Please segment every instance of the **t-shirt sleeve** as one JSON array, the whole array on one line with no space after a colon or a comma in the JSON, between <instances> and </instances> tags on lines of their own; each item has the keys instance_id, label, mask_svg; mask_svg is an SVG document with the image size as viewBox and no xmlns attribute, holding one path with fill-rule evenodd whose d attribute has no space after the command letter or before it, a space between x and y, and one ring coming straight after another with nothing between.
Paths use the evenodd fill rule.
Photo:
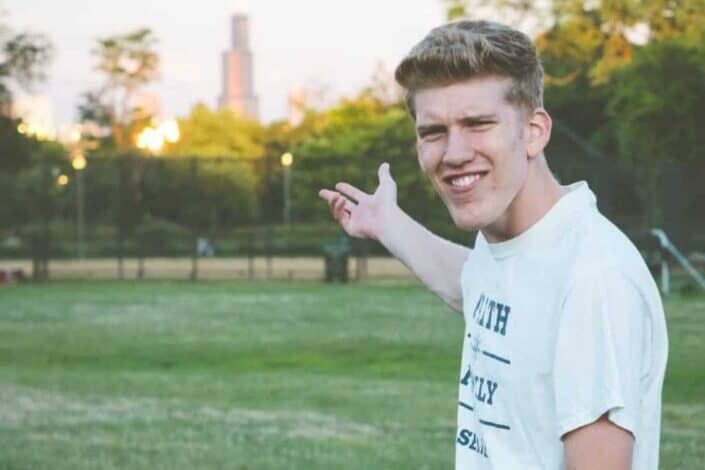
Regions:
<instances>
[{"instance_id":1,"label":"t-shirt sleeve","mask_svg":"<svg viewBox=\"0 0 705 470\"><path fill-rule=\"evenodd\" d=\"M593 422L606 413L611 421L620 427L629 431L637 438L636 432L640 410L640 382L649 360L648 344L645 340L646 305L637 287L625 276L617 272L601 272L582 276L569 289L563 301L557 334L557 342L554 360L553 378L559 437L570 431Z\"/></svg>"}]
</instances>

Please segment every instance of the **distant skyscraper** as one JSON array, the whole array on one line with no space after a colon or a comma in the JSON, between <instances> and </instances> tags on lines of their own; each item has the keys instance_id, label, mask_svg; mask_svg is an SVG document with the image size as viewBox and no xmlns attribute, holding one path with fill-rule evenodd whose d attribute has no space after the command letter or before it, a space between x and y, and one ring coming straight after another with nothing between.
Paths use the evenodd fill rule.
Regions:
<instances>
[{"instance_id":1,"label":"distant skyscraper","mask_svg":"<svg viewBox=\"0 0 705 470\"><path fill-rule=\"evenodd\" d=\"M222 93L219 99L219 108L227 108L253 119L259 120L258 105L258 99L254 92L253 67L252 53L249 48L249 33L248 18L245 14L237 13L232 17L232 41L231 48L223 53L223 86Z\"/></svg>"},{"instance_id":2,"label":"distant skyscraper","mask_svg":"<svg viewBox=\"0 0 705 470\"><path fill-rule=\"evenodd\" d=\"M290 90L288 97L288 123L293 127L300 125L304 120L308 103L308 95L306 91L303 87L297 86Z\"/></svg>"}]
</instances>

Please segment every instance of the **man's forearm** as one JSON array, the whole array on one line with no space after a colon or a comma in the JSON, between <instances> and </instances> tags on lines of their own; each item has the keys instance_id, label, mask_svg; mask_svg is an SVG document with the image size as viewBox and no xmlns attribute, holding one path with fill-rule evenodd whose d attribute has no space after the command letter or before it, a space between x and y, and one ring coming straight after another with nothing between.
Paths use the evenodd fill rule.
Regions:
<instances>
[{"instance_id":1,"label":"man's forearm","mask_svg":"<svg viewBox=\"0 0 705 470\"><path fill-rule=\"evenodd\" d=\"M456 311L462 312L462 294L460 282L460 277L463 265L470 251L468 247L456 244L440 237L432 233L396 206L387 216L384 230L377 238L380 243L415 274L425 285L428 289L438 296L447 304Z\"/></svg>"}]
</instances>

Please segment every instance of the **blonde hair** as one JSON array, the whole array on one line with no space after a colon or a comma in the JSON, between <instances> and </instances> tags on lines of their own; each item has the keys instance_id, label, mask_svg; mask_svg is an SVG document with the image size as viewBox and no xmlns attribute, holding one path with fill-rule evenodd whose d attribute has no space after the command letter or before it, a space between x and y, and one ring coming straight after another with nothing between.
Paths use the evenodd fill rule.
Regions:
<instances>
[{"instance_id":1,"label":"blonde hair","mask_svg":"<svg viewBox=\"0 0 705 470\"><path fill-rule=\"evenodd\" d=\"M495 22L462 20L432 29L424 39L412 49L396 68L395 79L405 89L405 102L411 115L415 120L414 93L420 90L445 86L477 76L495 75L512 79L505 98L510 103L517 105L529 113L543 105L543 69L533 43L524 33Z\"/></svg>"}]
</instances>

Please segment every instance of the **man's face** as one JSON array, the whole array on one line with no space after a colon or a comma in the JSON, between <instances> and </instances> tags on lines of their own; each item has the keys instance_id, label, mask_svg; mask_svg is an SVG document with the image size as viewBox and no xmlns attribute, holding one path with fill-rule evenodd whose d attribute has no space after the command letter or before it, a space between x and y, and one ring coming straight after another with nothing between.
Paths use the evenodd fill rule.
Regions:
<instances>
[{"instance_id":1,"label":"man's face","mask_svg":"<svg viewBox=\"0 0 705 470\"><path fill-rule=\"evenodd\" d=\"M526 146L528 125L525 113L505 100L505 95L511 79L494 76L484 76L442 87L418 91L415 96L418 158L421 166L428 176L448 208L456 226L465 230L477 230L497 223L504 224L507 209L523 186L526 178L528 161Z\"/></svg>"}]
</instances>

